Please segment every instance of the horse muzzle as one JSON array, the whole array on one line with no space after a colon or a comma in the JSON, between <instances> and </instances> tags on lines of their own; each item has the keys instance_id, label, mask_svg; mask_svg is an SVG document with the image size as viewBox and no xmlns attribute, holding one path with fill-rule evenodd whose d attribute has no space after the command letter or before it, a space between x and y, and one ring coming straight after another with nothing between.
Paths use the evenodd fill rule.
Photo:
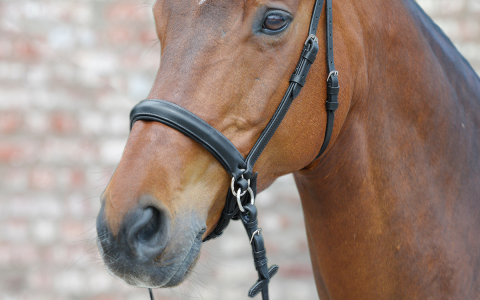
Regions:
<instances>
[{"instance_id":1,"label":"horse muzzle","mask_svg":"<svg viewBox=\"0 0 480 300\"><path fill-rule=\"evenodd\" d=\"M176 286L185 280L198 259L205 226L194 226L191 218L184 220L176 220L180 223L188 222L191 226L173 226L169 212L166 208L153 205L139 205L126 214L115 235L109 228L109 224L105 213L105 202L103 202L97 220L98 248L107 270L114 276L123 280L130 285L138 287L150 287L155 288ZM187 231L182 234L174 234L177 230ZM176 236L176 240L171 240L172 236Z\"/></svg>"}]
</instances>

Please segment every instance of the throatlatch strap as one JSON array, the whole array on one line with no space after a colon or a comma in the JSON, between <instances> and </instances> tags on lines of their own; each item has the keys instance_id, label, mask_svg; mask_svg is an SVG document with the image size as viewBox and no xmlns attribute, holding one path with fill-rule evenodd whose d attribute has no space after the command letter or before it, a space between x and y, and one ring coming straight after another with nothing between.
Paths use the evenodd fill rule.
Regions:
<instances>
[{"instance_id":1,"label":"throatlatch strap","mask_svg":"<svg viewBox=\"0 0 480 300\"><path fill-rule=\"evenodd\" d=\"M327 51L327 58L328 72L329 72L327 80L327 99L326 103L327 117L327 122L325 136L324 141L320 150L318 154L315 159L319 158L323 154L327 147L330 141L332 135L334 124L334 114L338 106L338 98L339 88L338 73L335 69L334 59L333 42L333 23L332 0L327 0L326 19L326 25L327 45L326 43Z\"/></svg>"}]
</instances>

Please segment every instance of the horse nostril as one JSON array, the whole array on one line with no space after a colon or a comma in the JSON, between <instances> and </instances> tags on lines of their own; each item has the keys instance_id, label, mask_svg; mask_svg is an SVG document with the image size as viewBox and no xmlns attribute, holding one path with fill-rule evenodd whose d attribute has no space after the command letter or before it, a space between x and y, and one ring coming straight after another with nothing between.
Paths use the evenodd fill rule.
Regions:
<instances>
[{"instance_id":1,"label":"horse nostril","mask_svg":"<svg viewBox=\"0 0 480 300\"><path fill-rule=\"evenodd\" d=\"M162 253L168 242L168 238L170 223L167 213L152 206L144 208L137 208L125 221L127 242L134 253L139 256L144 256L148 258L153 258Z\"/></svg>"},{"instance_id":2,"label":"horse nostril","mask_svg":"<svg viewBox=\"0 0 480 300\"><path fill-rule=\"evenodd\" d=\"M140 230L137 234L138 239L147 242L153 237L155 233L159 231L160 224L159 220L159 216L160 214L159 210L153 207L148 207L145 211L144 216L145 214L145 220L148 220L147 224L141 229Z\"/></svg>"}]
</instances>

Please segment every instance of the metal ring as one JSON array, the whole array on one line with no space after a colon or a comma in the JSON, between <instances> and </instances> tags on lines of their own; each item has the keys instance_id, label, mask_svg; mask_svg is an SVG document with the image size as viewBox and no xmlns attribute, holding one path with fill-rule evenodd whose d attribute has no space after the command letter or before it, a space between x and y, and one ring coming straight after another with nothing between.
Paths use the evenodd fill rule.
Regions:
<instances>
[{"instance_id":1,"label":"metal ring","mask_svg":"<svg viewBox=\"0 0 480 300\"><path fill-rule=\"evenodd\" d=\"M241 196L240 194L241 190L239 187L237 194L236 192L237 203L241 212L245 212L245 210L242 205L241 200ZM253 191L249 186L247 190L247 191L243 192L245 193L248 191L250 195L251 200L251 204L254 205L255 201L255 196Z\"/></svg>"},{"instance_id":2,"label":"metal ring","mask_svg":"<svg viewBox=\"0 0 480 300\"><path fill-rule=\"evenodd\" d=\"M329 81L332 76L332 75L338 77L339 72L337 71L334 71L330 72L327 78L327 84Z\"/></svg>"},{"instance_id":3,"label":"metal ring","mask_svg":"<svg viewBox=\"0 0 480 300\"><path fill-rule=\"evenodd\" d=\"M239 192L234 194L236 194L237 202L238 205L240 210L242 213L246 211L245 210L242 205L241 202L241 196L240 194L241 190L239 187L238 191Z\"/></svg>"},{"instance_id":4,"label":"metal ring","mask_svg":"<svg viewBox=\"0 0 480 300\"><path fill-rule=\"evenodd\" d=\"M234 197L237 197L237 191L236 193L234 187L235 179L236 178L232 177L231 184L231 190ZM243 191L240 195L240 197L242 197L246 194L247 190ZM250 178L248 181L248 185L250 186ZM243 179L243 174L242 177Z\"/></svg>"},{"instance_id":5,"label":"metal ring","mask_svg":"<svg viewBox=\"0 0 480 300\"><path fill-rule=\"evenodd\" d=\"M251 244L256 233L259 237L262 230L263 229L259 228L255 231L254 231L252 235L250 240L250 244Z\"/></svg>"},{"instance_id":6,"label":"metal ring","mask_svg":"<svg viewBox=\"0 0 480 300\"><path fill-rule=\"evenodd\" d=\"M305 42L305 44L306 46L308 42L311 38L313 40L318 44L319 41L316 35L314 34L310 34L307 38Z\"/></svg>"}]
</instances>

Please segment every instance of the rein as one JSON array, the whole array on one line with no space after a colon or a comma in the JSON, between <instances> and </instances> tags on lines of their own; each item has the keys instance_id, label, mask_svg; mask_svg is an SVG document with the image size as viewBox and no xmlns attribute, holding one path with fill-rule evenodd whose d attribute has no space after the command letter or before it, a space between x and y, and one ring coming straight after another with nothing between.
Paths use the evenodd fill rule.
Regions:
<instances>
[{"instance_id":1,"label":"rein","mask_svg":"<svg viewBox=\"0 0 480 300\"><path fill-rule=\"evenodd\" d=\"M316 34L324 0L316 0L313 11L309 29L309 34L294 72L291 77L289 86L278 108L248 155L245 159L230 141L221 133L193 113L173 103L162 100L147 99L142 101L133 108L130 114L131 129L136 121L141 120L160 122L181 132L199 143L215 157L232 177L231 185L226 198L225 206L216 227L202 242L221 236L231 220L241 220L246 230L252 249L255 267L258 273L258 280L249 291L248 296L254 297L261 292L263 300L268 300L268 285L271 279L278 271L279 267L275 265L268 268L265 246L257 220L257 210L255 206L256 186L257 173L253 174L254 165L282 121L294 99L298 96L305 83L311 66L314 62L319 49L318 40ZM335 69L333 51L332 0L326 0L327 61L328 67L326 108L327 112L327 121L325 137L321 148L315 159L319 158L326 149L331 138L334 125L334 113L338 106L337 100L339 91L338 73ZM154 300L152 291L149 287L150 298Z\"/></svg>"}]
</instances>

